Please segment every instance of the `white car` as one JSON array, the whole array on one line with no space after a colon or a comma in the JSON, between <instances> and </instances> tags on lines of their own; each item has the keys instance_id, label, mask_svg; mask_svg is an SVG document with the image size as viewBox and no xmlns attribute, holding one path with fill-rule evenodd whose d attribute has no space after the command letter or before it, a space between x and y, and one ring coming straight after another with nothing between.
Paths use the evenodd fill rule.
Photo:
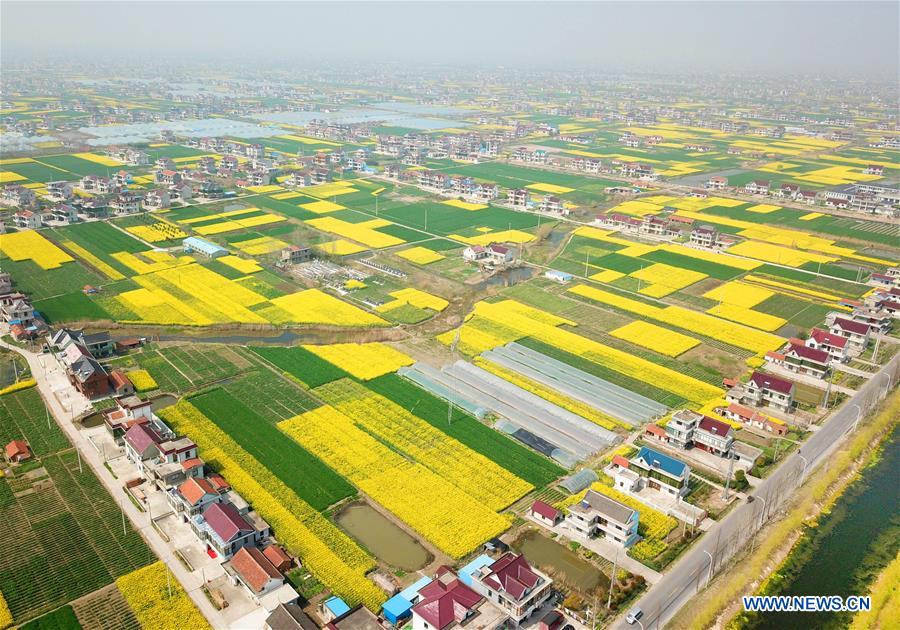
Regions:
<instances>
[{"instance_id":1,"label":"white car","mask_svg":"<svg viewBox=\"0 0 900 630\"><path fill-rule=\"evenodd\" d=\"M629 625L632 625L640 619L643 615L643 612L640 608L636 607L630 610L627 614L625 620Z\"/></svg>"}]
</instances>

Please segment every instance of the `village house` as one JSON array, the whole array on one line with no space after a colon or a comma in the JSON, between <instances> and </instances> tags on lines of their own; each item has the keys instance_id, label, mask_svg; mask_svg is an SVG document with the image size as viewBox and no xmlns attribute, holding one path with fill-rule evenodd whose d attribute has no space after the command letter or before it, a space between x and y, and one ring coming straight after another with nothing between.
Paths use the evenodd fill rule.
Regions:
<instances>
[{"instance_id":1,"label":"village house","mask_svg":"<svg viewBox=\"0 0 900 630\"><path fill-rule=\"evenodd\" d=\"M211 552L222 562L229 559L243 547L253 547L270 536L269 526L254 513L250 513L247 506L242 506L243 512L231 502L209 504L201 514L193 516L189 521L199 539L206 544L207 552Z\"/></svg>"},{"instance_id":2,"label":"village house","mask_svg":"<svg viewBox=\"0 0 900 630\"><path fill-rule=\"evenodd\" d=\"M787 433L788 429L786 424L778 420L769 417L753 409L737 403L730 403L727 407L717 408L716 412L728 419L781 437Z\"/></svg>"},{"instance_id":3,"label":"village house","mask_svg":"<svg viewBox=\"0 0 900 630\"><path fill-rule=\"evenodd\" d=\"M102 366L91 356L86 353L82 356L69 363L67 371L71 384L83 395L90 400L107 396L110 392L110 383L108 374Z\"/></svg>"},{"instance_id":4,"label":"village house","mask_svg":"<svg viewBox=\"0 0 900 630\"><path fill-rule=\"evenodd\" d=\"M11 292L0 295L0 317L6 323L12 325L19 325L23 327L29 327L35 320L35 311L28 298L25 294L18 292Z\"/></svg>"},{"instance_id":5,"label":"village house","mask_svg":"<svg viewBox=\"0 0 900 630\"><path fill-rule=\"evenodd\" d=\"M848 340L850 347L858 351L865 350L868 344L871 332L871 328L869 324L842 317L836 317L830 325L830 333L839 336L844 337Z\"/></svg>"},{"instance_id":6,"label":"village house","mask_svg":"<svg viewBox=\"0 0 900 630\"><path fill-rule=\"evenodd\" d=\"M599 537L610 540L624 548L628 548L638 540L639 513L632 508L590 488L581 501L569 506L569 513L566 519L566 525L581 534L589 538Z\"/></svg>"},{"instance_id":7,"label":"village house","mask_svg":"<svg viewBox=\"0 0 900 630\"><path fill-rule=\"evenodd\" d=\"M516 627L541 608L553 596L552 581L547 575L532 567L523 556L508 551L494 562L478 569L471 574L472 589L492 603L505 613Z\"/></svg>"},{"instance_id":8,"label":"village house","mask_svg":"<svg viewBox=\"0 0 900 630\"><path fill-rule=\"evenodd\" d=\"M151 190L146 195L143 201L143 207L148 210L156 210L169 207L170 203L169 192L162 190Z\"/></svg>"},{"instance_id":9,"label":"village house","mask_svg":"<svg viewBox=\"0 0 900 630\"><path fill-rule=\"evenodd\" d=\"M709 225L702 225L692 229L690 236L690 244L695 246L707 248L714 248L718 245L719 235L716 229Z\"/></svg>"},{"instance_id":10,"label":"village house","mask_svg":"<svg viewBox=\"0 0 900 630\"><path fill-rule=\"evenodd\" d=\"M706 183L706 188L713 190L721 190L725 189L728 185L728 181L726 177L720 176L712 176Z\"/></svg>"},{"instance_id":11,"label":"village house","mask_svg":"<svg viewBox=\"0 0 900 630\"><path fill-rule=\"evenodd\" d=\"M731 449L734 443L733 430L728 424L684 408L672 415L665 428L669 443L684 449L695 447L721 457L725 457Z\"/></svg>"},{"instance_id":12,"label":"village house","mask_svg":"<svg viewBox=\"0 0 900 630\"><path fill-rule=\"evenodd\" d=\"M18 210L13 216L13 222L15 226L21 230L32 229L38 229L42 227L44 222L44 214L36 211L28 210Z\"/></svg>"},{"instance_id":13,"label":"village house","mask_svg":"<svg viewBox=\"0 0 900 630\"><path fill-rule=\"evenodd\" d=\"M54 201L66 201L72 198L74 194L74 187L72 183L68 181L55 181L46 183L47 189L47 199Z\"/></svg>"},{"instance_id":14,"label":"village house","mask_svg":"<svg viewBox=\"0 0 900 630\"><path fill-rule=\"evenodd\" d=\"M829 353L823 350L818 350L805 345L799 340L791 339L783 352L781 360L779 364L786 369L797 373L809 375L818 378L824 378L829 369Z\"/></svg>"},{"instance_id":15,"label":"village house","mask_svg":"<svg viewBox=\"0 0 900 630\"><path fill-rule=\"evenodd\" d=\"M78 221L78 212L76 208L71 205L61 203L56 205L51 209L50 216L54 222L64 224L70 224Z\"/></svg>"},{"instance_id":16,"label":"village house","mask_svg":"<svg viewBox=\"0 0 900 630\"><path fill-rule=\"evenodd\" d=\"M307 615L299 605L290 603L280 603L267 618L263 626L263 630L319 630L319 626Z\"/></svg>"},{"instance_id":17,"label":"village house","mask_svg":"<svg viewBox=\"0 0 900 630\"><path fill-rule=\"evenodd\" d=\"M746 194L759 195L768 195L770 190L770 180L755 180L747 183L744 187L744 191Z\"/></svg>"},{"instance_id":18,"label":"village house","mask_svg":"<svg viewBox=\"0 0 900 630\"><path fill-rule=\"evenodd\" d=\"M687 493L690 474L690 467L679 460L644 446L640 450L636 456L629 461L628 469L643 478L648 488L667 494L675 496L683 496Z\"/></svg>"},{"instance_id":19,"label":"village house","mask_svg":"<svg viewBox=\"0 0 900 630\"><path fill-rule=\"evenodd\" d=\"M569 210L565 206L563 201L558 197L551 195L545 195L541 201L539 206L540 212L565 216L569 215Z\"/></svg>"},{"instance_id":20,"label":"village house","mask_svg":"<svg viewBox=\"0 0 900 630\"><path fill-rule=\"evenodd\" d=\"M20 185L13 184L4 187L0 193L0 204L23 208L30 206L36 202L36 196L33 191Z\"/></svg>"},{"instance_id":21,"label":"village house","mask_svg":"<svg viewBox=\"0 0 900 630\"><path fill-rule=\"evenodd\" d=\"M805 342L805 345L811 348L827 352L832 361L840 363L847 361L849 358L849 343L848 338L833 334L820 328L813 328Z\"/></svg>"},{"instance_id":22,"label":"village house","mask_svg":"<svg viewBox=\"0 0 900 630\"><path fill-rule=\"evenodd\" d=\"M132 214L140 211L141 203L141 197L135 193L126 190L114 197L109 203L109 207L118 214Z\"/></svg>"},{"instance_id":23,"label":"village house","mask_svg":"<svg viewBox=\"0 0 900 630\"><path fill-rule=\"evenodd\" d=\"M135 424L150 423L157 419L152 410L152 403L149 399L145 401L133 395L128 395L115 398L115 407L107 409L102 412L106 429L115 442L120 445L124 444L124 433Z\"/></svg>"},{"instance_id":24,"label":"village house","mask_svg":"<svg viewBox=\"0 0 900 630\"><path fill-rule=\"evenodd\" d=\"M518 209L523 209L527 208L530 200L530 194L528 190L523 188L516 189L512 189L507 192L507 198L510 205Z\"/></svg>"},{"instance_id":25,"label":"village house","mask_svg":"<svg viewBox=\"0 0 900 630\"><path fill-rule=\"evenodd\" d=\"M771 406L783 412L790 411L794 403L795 385L791 381L758 371L754 371L746 385L735 384L726 394L726 401L759 407L766 405Z\"/></svg>"},{"instance_id":26,"label":"village house","mask_svg":"<svg viewBox=\"0 0 900 630\"><path fill-rule=\"evenodd\" d=\"M188 522L195 516L202 513L210 504L226 501L230 490L230 485L215 483L213 479L201 476L204 466L201 459L195 458L184 462L190 464L190 470L200 472L187 475L185 480L178 485L168 488L166 495L167 501L176 513L181 515L183 522Z\"/></svg>"},{"instance_id":27,"label":"village house","mask_svg":"<svg viewBox=\"0 0 900 630\"><path fill-rule=\"evenodd\" d=\"M223 564L226 572L232 579L235 584L241 584L248 590L255 601L259 602L260 598L284 585L284 577L280 572L257 547L241 547L228 561Z\"/></svg>"},{"instance_id":28,"label":"village house","mask_svg":"<svg viewBox=\"0 0 900 630\"><path fill-rule=\"evenodd\" d=\"M310 261L313 255L310 247L301 247L297 245L291 245L281 250L280 262L284 264L299 264Z\"/></svg>"}]
</instances>

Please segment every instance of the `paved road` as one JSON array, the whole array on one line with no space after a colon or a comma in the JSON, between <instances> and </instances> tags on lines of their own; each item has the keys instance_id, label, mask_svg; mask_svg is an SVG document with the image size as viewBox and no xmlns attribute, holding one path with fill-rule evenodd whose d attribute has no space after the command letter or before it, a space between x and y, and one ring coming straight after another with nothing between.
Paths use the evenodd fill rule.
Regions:
<instances>
[{"instance_id":1,"label":"paved road","mask_svg":"<svg viewBox=\"0 0 900 630\"><path fill-rule=\"evenodd\" d=\"M19 353L26 358L41 395L51 414L80 454L82 460L90 467L125 514L154 552L168 567L170 572L182 585L192 600L214 628L227 628L228 624L222 614L214 608L202 590L203 578L195 572L190 574L174 554L174 549L161 536L151 523L149 514L140 511L124 494L121 484L104 465L103 458L71 421L72 414L70 410L80 410L75 401L84 399L73 387L64 392L57 374L61 370L53 356L34 353L1 341L0 346Z\"/></svg>"},{"instance_id":2,"label":"paved road","mask_svg":"<svg viewBox=\"0 0 900 630\"><path fill-rule=\"evenodd\" d=\"M646 629L663 627L699 589L705 587L710 577L724 567L727 560L739 550L753 543L751 536L799 486L808 475L837 448L843 436L853 429L857 419L865 415L897 382L900 375L900 356L899 354L840 407L816 432L812 433L800 449L785 459L773 473L751 492L757 499L752 503L744 503L736 508L724 519L714 526L644 594L636 604L645 612L640 625ZM622 616L614 625L615 628L629 628Z\"/></svg>"}]
</instances>

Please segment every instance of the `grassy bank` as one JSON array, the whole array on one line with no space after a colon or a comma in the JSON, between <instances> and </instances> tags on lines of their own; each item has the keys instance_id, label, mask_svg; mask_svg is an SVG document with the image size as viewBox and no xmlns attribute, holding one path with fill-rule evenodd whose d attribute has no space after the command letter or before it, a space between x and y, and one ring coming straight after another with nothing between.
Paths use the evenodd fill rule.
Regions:
<instances>
[{"instance_id":1,"label":"grassy bank","mask_svg":"<svg viewBox=\"0 0 900 630\"><path fill-rule=\"evenodd\" d=\"M849 630L888 629L900 619L900 576L900 555L898 555L881 573L870 589L869 594L872 599L872 607L870 611L857 613L854 617Z\"/></svg>"},{"instance_id":2,"label":"grassy bank","mask_svg":"<svg viewBox=\"0 0 900 630\"><path fill-rule=\"evenodd\" d=\"M870 455L900 417L900 392L895 391L881 407L872 420L860 426L853 438L832 455L817 476L808 483L802 496L795 497L787 516L760 533L761 543L754 553L739 558L713 582L711 587L694 600L689 610L683 609L673 619L670 628L708 628L724 615L727 619L738 612L735 602L743 595L756 591L765 577L778 567L803 530L803 525L829 508L841 493L853 480Z\"/></svg>"}]
</instances>

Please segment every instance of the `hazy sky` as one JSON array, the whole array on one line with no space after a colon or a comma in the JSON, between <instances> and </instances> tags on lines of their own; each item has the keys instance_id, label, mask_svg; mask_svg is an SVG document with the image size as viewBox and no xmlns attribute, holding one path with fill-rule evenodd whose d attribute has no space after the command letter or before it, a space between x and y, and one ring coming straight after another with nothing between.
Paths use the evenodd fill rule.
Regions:
<instances>
[{"instance_id":1,"label":"hazy sky","mask_svg":"<svg viewBox=\"0 0 900 630\"><path fill-rule=\"evenodd\" d=\"M580 66L603 71L667 71L783 74L812 73L838 77L862 75L893 79L900 71L900 2L543 2L154 2L53 2L1 0L2 57L14 61L23 53L58 55L99 54L113 67L120 52L158 60L173 55L185 60L198 53L209 58L278 58L304 65L316 60L353 61L401 61L496 65Z\"/></svg>"}]
</instances>

